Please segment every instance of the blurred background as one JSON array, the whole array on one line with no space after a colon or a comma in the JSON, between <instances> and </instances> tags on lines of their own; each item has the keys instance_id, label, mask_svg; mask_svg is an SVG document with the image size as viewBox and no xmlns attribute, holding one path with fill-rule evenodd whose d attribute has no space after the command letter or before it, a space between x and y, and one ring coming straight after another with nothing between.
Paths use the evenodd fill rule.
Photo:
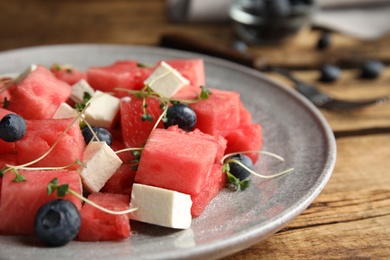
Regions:
<instances>
[{"instance_id":1,"label":"blurred background","mask_svg":"<svg viewBox=\"0 0 390 260\"><path fill-rule=\"evenodd\" d=\"M76 43L107 43L141 45L158 45L163 34L174 33L185 34L200 40L205 40L216 45L226 45L258 55L264 55L271 63L288 67L301 68L312 67L324 62L336 62L344 57L348 59L352 56L356 59L375 58L380 57L386 63L390 61L389 38L390 16L381 13L390 14L390 0L342 0L338 1L326 0L313 1L285 0L253 0L236 1L222 0L211 1L199 0L86 0L82 1L76 0L55 1L45 0L0 0L0 51L22 47L51 44ZM307 13L305 6L316 4L315 10L309 9L312 16L304 21L303 28L283 42L267 41L267 34L257 42L241 43L237 30L229 16L229 8L232 3L242 8L253 17L272 21L266 26L277 29L279 20L283 20L279 24L290 25L294 19L296 25L298 15ZM317 45L324 30L336 32L326 39L326 51L318 51ZM264 11L267 4L273 8L274 12ZM268 31L268 36L274 37L275 33ZM264 17L264 13L271 13L270 17ZM345 19L347 14L351 14L350 20Z\"/></svg>"}]
</instances>

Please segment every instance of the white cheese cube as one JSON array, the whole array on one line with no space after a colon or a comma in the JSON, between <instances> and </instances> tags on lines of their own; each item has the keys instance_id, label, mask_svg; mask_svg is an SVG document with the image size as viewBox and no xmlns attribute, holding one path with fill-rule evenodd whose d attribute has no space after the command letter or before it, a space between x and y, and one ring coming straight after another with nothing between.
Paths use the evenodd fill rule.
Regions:
<instances>
[{"instance_id":1,"label":"white cheese cube","mask_svg":"<svg viewBox=\"0 0 390 260\"><path fill-rule=\"evenodd\" d=\"M192 218L191 211L192 201L190 195L166 189L140 184L134 183L132 190L130 208L139 208L130 214L131 219L152 224L179 229L185 229L190 227Z\"/></svg>"},{"instance_id":2,"label":"white cheese cube","mask_svg":"<svg viewBox=\"0 0 390 260\"><path fill-rule=\"evenodd\" d=\"M66 118L77 117L78 115L76 110L66 103L64 102L62 102L56 111L52 118L55 119Z\"/></svg>"},{"instance_id":3,"label":"white cheese cube","mask_svg":"<svg viewBox=\"0 0 390 260\"><path fill-rule=\"evenodd\" d=\"M29 74L37 68L37 65L33 64L32 64L27 68L21 73L20 73L18 77L14 79L14 81L16 84L20 84Z\"/></svg>"},{"instance_id":4,"label":"white cheese cube","mask_svg":"<svg viewBox=\"0 0 390 260\"><path fill-rule=\"evenodd\" d=\"M91 95L92 97L94 94L94 89L88 84L86 80L82 79L76 83L72 86L72 92L70 97L74 102L78 103L82 103L84 98L84 93L87 93Z\"/></svg>"},{"instance_id":5,"label":"white cheese cube","mask_svg":"<svg viewBox=\"0 0 390 260\"><path fill-rule=\"evenodd\" d=\"M183 87L190 84L190 82L180 74L180 73L165 62L161 62L160 64L153 72L144 82L145 85L149 85L150 88L164 97L170 98L174 95Z\"/></svg>"},{"instance_id":6,"label":"white cheese cube","mask_svg":"<svg viewBox=\"0 0 390 260\"><path fill-rule=\"evenodd\" d=\"M113 124L118 114L120 105L120 99L109 94L100 91L96 91L92 97L89 102L89 106L85 112L85 118L90 125L102 127L106 128L110 128Z\"/></svg>"},{"instance_id":7,"label":"white cheese cube","mask_svg":"<svg viewBox=\"0 0 390 260\"><path fill-rule=\"evenodd\" d=\"M122 163L121 159L117 155L105 142L97 142L91 141L87 146L84 151L83 157L83 161L82 161L85 166L82 170L80 174L83 183L86 189L90 192L98 192L121 165Z\"/></svg>"}]
</instances>

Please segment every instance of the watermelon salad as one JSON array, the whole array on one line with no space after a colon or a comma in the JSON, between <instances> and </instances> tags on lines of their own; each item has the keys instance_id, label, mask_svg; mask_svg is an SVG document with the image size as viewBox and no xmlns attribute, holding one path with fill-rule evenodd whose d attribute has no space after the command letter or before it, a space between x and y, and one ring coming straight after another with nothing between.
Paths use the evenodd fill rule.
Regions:
<instances>
[{"instance_id":1,"label":"watermelon salad","mask_svg":"<svg viewBox=\"0 0 390 260\"><path fill-rule=\"evenodd\" d=\"M203 59L163 60L151 65L146 65L134 60L120 60L110 65L92 66L83 71L69 65L32 65L20 74L0 75L1 102L0 113L0 235L35 235L49 246L60 246L72 240L87 241L111 241L127 239L130 235L130 220L179 229L189 228L192 219L200 216L214 197L226 186L244 190L250 183L248 176L257 160L263 143L261 125L253 122L250 113L241 101L238 92L206 88Z\"/></svg>"}]
</instances>

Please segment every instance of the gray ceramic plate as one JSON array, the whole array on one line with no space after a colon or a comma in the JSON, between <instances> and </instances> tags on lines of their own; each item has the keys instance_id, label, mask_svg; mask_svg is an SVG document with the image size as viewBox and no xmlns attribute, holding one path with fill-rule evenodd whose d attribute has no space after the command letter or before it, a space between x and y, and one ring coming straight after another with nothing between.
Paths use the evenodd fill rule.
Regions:
<instances>
[{"instance_id":1,"label":"gray ceramic plate","mask_svg":"<svg viewBox=\"0 0 390 260\"><path fill-rule=\"evenodd\" d=\"M252 113L255 121L262 124L264 133L264 150L276 153L284 157L286 162L281 163L263 155L255 170L264 174L271 174L292 167L296 168L291 174L269 180L252 177L254 184L247 191L235 193L224 190L212 201L203 215L193 221L191 229L178 231L145 224L132 222L132 235L130 239L120 242L102 242L98 243L72 242L65 247L50 249L42 247L31 237L0 237L1 259L163 259L219 258L244 249L268 237L279 230L308 207L323 188L330 177L335 163L336 147L332 132L327 123L318 110L292 90L279 84L259 72L228 62L195 54L151 47L112 45L67 45L45 46L8 51L0 53L0 74L12 72L20 72L31 63L47 65L68 63L82 69L92 65L107 65L119 59L135 59L145 63L152 63L158 60L199 57L204 57L205 63L207 86L241 92L242 100Z\"/></svg>"}]
</instances>

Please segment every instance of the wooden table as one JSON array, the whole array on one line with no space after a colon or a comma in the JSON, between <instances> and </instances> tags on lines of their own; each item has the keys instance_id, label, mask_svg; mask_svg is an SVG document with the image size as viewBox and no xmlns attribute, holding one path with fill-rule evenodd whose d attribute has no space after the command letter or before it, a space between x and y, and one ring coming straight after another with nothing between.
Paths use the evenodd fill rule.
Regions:
<instances>
[{"instance_id":1,"label":"wooden table","mask_svg":"<svg viewBox=\"0 0 390 260\"><path fill-rule=\"evenodd\" d=\"M372 107L357 111L341 113L321 110L337 136L337 161L333 175L325 188L308 209L284 228L265 241L259 243L226 259L359 259L390 259L390 103L379 106ZM139 45L158 45L160 34L168 32L184 33L219 44L229 44L235 37L229 24L178 24L170 23L165 14L165 0L131 1L127 0L99 1L52 1L38 0L30 1L14 0L12 1L0 1L0 51L22 47L47 44L74 43L115 43ZM271 64L306 69L293 71L294 75L313 84L337 97L353 99L372 97L390 94L390 36L371 42L365 42L342 35L334 34L328 50L318 51L315 47L320 31L304 30L294 39L283 45L262 47L257 46L250 47L250 53L265 55ZM381 59L389 65L379 79L371 80L362 80L357 77L359 70L355 68L343 69L341 78L333 84L325 84L318 82L318 67L325 62L332 62L340 58L358 57L357 63L369 58ZM269 75L282 80L278 75Z\"/></svg>"}]
</instances>

